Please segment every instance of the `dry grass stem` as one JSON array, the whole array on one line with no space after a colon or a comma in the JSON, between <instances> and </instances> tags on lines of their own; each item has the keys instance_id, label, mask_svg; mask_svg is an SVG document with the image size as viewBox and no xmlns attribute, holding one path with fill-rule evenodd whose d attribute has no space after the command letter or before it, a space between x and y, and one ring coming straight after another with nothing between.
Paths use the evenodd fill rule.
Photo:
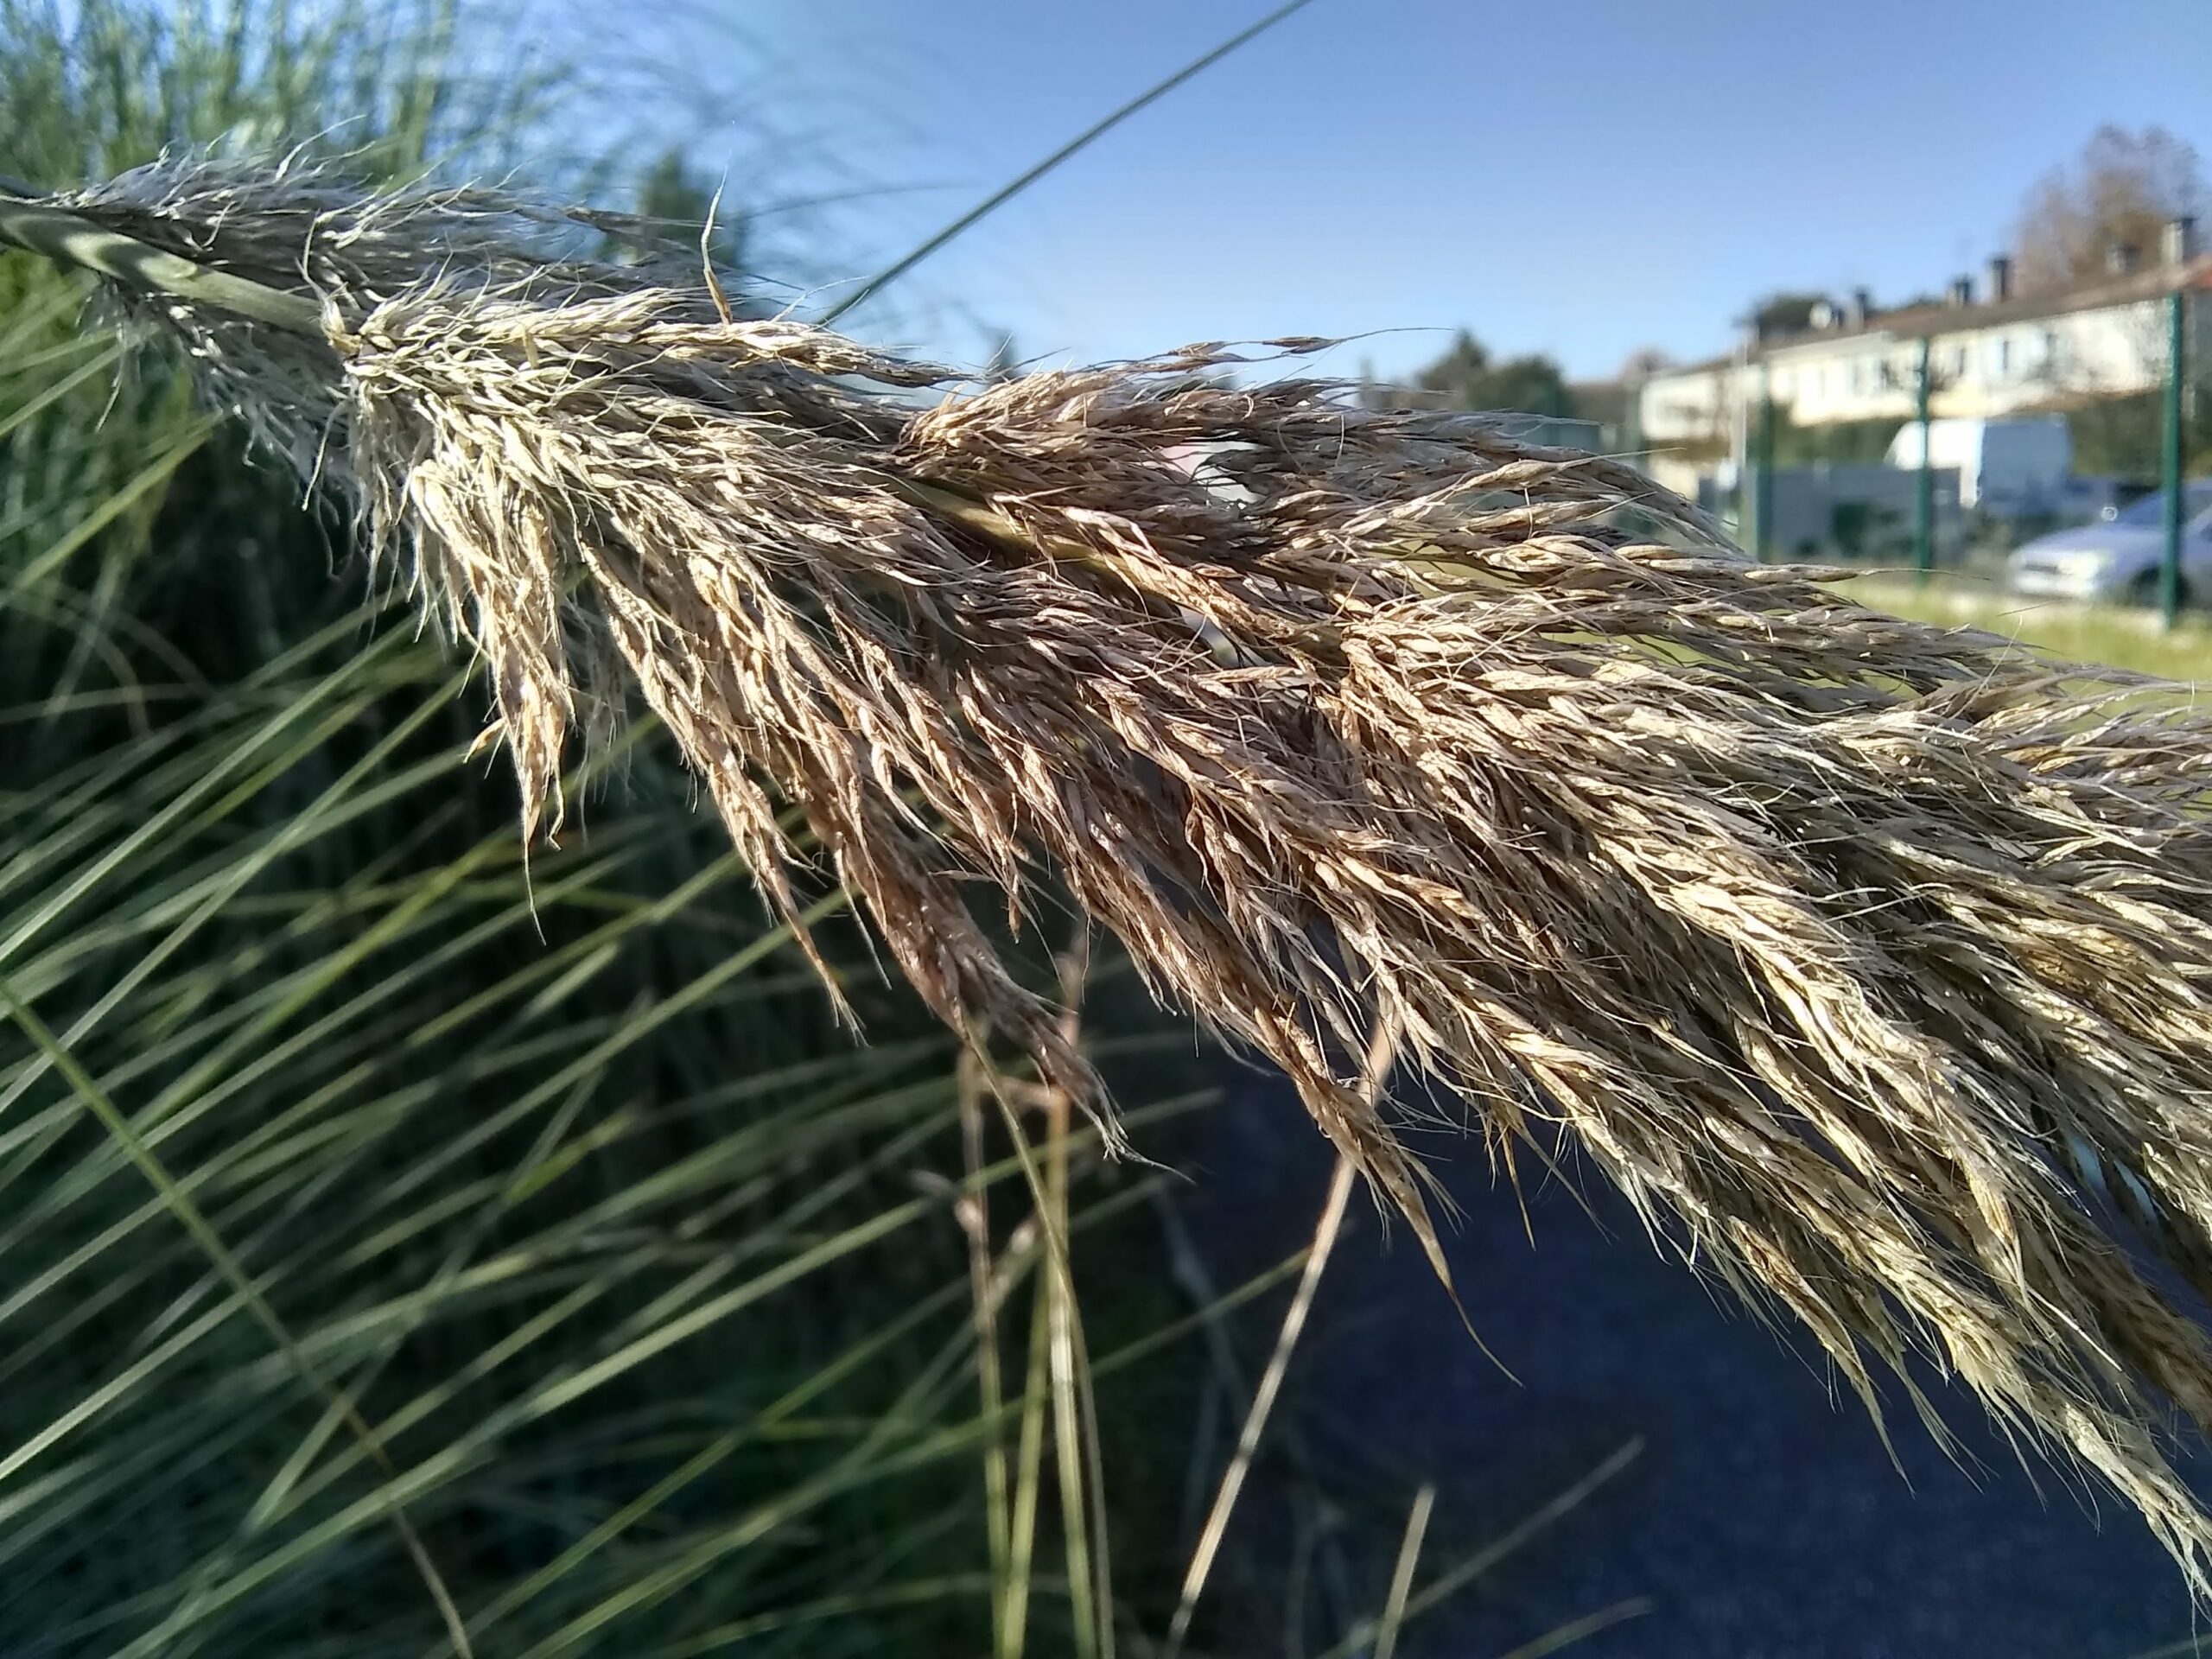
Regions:
<instances>
[{"instance_id":1,"label":"dry grass stem","mask_svg":"<svg viewBox=\"0 0 2212 1659\"><path fill-rule=\"evenodd\" d=\"M1408 1516L1382 1618L1379 1623L1373 1651L1373 1659L1392 1659L1403 1624L1412 1586L1435 1497L1435 1486L1425 1483L1418 1491Z\"/></svg>"},{"instance_id":2,"label":"dry grass stem","mask_svg":"<svg viewBox=\"0 0 2212 1659\"><path fill-rule=\"evenodd\" d=\"M1273 1411L1273 1408L1338 1239L1358 1170L1348 1156L1338 1157L1313 1232L1298 1286L1286 1310L1274 1347L1249 1404L1231 1456L1224 1471L1193 1550L1162 1651L1164 1659L1174 1659L1181 1652L1190 1625ZM1370 1041L1360 1092L1370 1103L1382 1097L1397 1050L1394 1036L1380 1027Z\"/></svg>"},{"instance_id":3,"label":"dry grass stem","mask_svg":"<svg viewBox=\"0 0 2212 1659\"><path fill-rule=\"evenodd\" d=\"M1193 1551L1162 1651L1165 1659L1179 1656L1262 1439L1338 1237L1358 1172L1347 1158L1338 1157L1307 1254L1305 1268L1247 1413L1230 1459L1224 1471Z\"/></svg>"},{"instance_id":4,"label":"dry grass stem","mask_svg":"<svg viewBox=\"0 0 2212 1659\"><path fill-rule=\"evenodd\" d=\"M1012 1552L1010 1463L1000 1422L1004 1400L997 1314L1001 1298L993 1260L987 1185L978 1179L984 1166L982 1099L987 1084L982 1076L983 1055L970 1048L960 1053L955 1082L969 1191L957 1205L957 1218L968 1243L972 1315L976 1342L979 1406L984 1420L995 1426L982 1453L985 1489L987 1538L992 1586L992 1623L995 1643L1002 1640Z\"/></svg>"},{"instance_id":5,"label":"dry grass stem","mask_svg":"<svg viewBox=\"0 0 2212 1659\"><path fill-rule=\"evenodd\" d=\"M664 721L777 911L795 920L820 884L849 883L908 980L952 1027L1019 1044L1050 1085L1106 1119L1100 1087L1046 997L1018 983L971 899L986 889L1017 919L1046 873L1127 946L1159 994L1281 1067L1325 1134L1433 1246L1420 1170L1357 1077L1364 1034L1388 1023L1415 1071L1466 1101L1501 1148L1562 1127L1669 1244L1806 1324L1862 1396L1916 1352L1974 1389L2000 1420L2096 1469L2139 1508L2202 1586L2212 1529L2158 1440L2165 1408L2212 1423L2212 1351L2130 1254L2147 1240L2202 1291L2212 1276L2212 826L2203 812L2212 728L2183 700L2112 671L2056 665L1987 635L1903 621L1840 599L1814 569L1748 565L1691 509L1615 462L1517 443L1478 416L1361 410L1320 382L1220 385L1221 348L976 386L787 318L723 320L690 261L617 266L569 259L578 224L479 192L365 199L322 175L171 163L67 199L72 211L170 252L320 302L323 335L302 340L179 297L140 301L280 449L359 503L385 559L484 659L531 833L560 825L559 768L575 733L605 739L636 698ZM810 857L777 824L779 802L797 806L823 852Z\"/></svg>"}]
</instances>

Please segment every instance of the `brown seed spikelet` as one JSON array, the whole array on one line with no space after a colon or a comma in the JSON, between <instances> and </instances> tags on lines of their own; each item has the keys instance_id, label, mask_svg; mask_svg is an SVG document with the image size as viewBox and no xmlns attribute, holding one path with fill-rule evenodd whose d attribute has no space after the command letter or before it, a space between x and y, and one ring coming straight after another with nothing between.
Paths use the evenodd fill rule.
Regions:
<instances>
[{"instance_id":1,"label":"brown seed spikelet","mask_svg":"<svg viewBox=\"0 0 2212 1659\"><path fill-rule=\"evenodd\" d=\"M961 391L953 378L784 320L727 321L680 272L554 261L545 222L482 194L360 200L320 178L253 177L179 165L77 199L87 215L216 264L325 298L327 338L279 358L261 331L169 301L155 307L276 439L350 490L437 612L484 654L531 830L560 821L555 780L573 727L610 721L629 685L666 721L778 911L798 908L778 804L794 803L916 988L950 1024L1020 1041L1051 1079L1104 1113L1093 1076L970 913L971 878L1020 895L1045 870L1126 945L1159 992L1281 1066L1320 1125L1433 1244L1418 1169L1354 1084L1363 1034L1385 1020L1427 1076L1471 1100L1502 1146L1559 1122L1669 1243L1802 1319L1872 1406L1872 1370L1929 1354L2005 1421L2096 1469L2136 1504L2202 1586L2212 1529L2156 1438L2163 1402L2212 1425L2212 1354L2197 1328L2137 1270L2116 1223L2147 1235L2200 1292L2212 1287L2212 835L2202 810L2212 728L2152 685L1852 607L1802 569L1745 565L1692 510L1612 462L1517 444L1478 417L1357 410L1326 385L1213 385L1220 349ZM880 387L947 389L924 408ZM1669 539L1631 538L1624 506Z\"/></svg>"}]
</instances>

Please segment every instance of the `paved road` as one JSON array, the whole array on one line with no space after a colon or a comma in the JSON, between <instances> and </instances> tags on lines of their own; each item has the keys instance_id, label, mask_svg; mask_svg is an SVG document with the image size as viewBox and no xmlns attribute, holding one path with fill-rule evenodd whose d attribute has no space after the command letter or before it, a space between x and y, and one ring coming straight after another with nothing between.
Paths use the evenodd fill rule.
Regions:
<instances>
[{"instance_id":1,"label":"paved road","mask_svg":"<svg viewBox=\"0 0 2212 1659\"><path fill-rule=\"evenodd\" d=\"M1467 1213L1449 1254L1476 1327L1522 1381L1516 1387L1472 1349L1402 1228L1386 1239L1363 1198L1301 1358L1299 1424L1332 1472L1365 1466L1377 1525L1427 1477L1439 1486L1432 1560L1498 1533L1632 1436L1647 1448L1629 1471L1414 1632L1401 1655L1440 1659L1503 1655L1559 1624L1630 1598L1649 1598L1651 1610L1571 1649L1596 1659L2131 1659L2189 1636L2191 1611L2174 1568L2131 1512L2098 1495L2099 1516L2043 1465L2031 1481L1969 1405L1952 1419L1984 1468L1972 1476L1942 1458L1907 1411L1892 1414L1904 1478L1855 1401L1833 1401L1821 1367L1656 1254L1621 1206L1590 1183L1599 1224L1557 1187L1529 1195L1533 1249L1512 1193L1491 1188L1478 1147L1438 1147L1463 1161L1446 1183ZM1326 1152L1281 1083L1238 1072L1198 1153L1206 1167L1182 1202L1222 1273L1257 1267L1309 1231L1329 1170Z\"/></svg>"}]
</instances>

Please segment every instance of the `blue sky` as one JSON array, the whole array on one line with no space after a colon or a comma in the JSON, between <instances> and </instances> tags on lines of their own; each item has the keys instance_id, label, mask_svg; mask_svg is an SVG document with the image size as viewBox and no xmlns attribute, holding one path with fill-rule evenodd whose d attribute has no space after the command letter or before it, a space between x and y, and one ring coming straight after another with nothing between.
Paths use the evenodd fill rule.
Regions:
<instances>
[{"instance_id":1,"label":"blue sky","mask_svg":"<svg viewBox=\"0 0 2212 1659\"><path fill-rule=\"evenodd\" d=\"M1819 6L1738 1L1319 0L1122 127L906 279L899 304L855 312L847 326L965 360L981 355L984 324L1010 328L1025 355L1087 359L1140 354L1198 339L1397 330L1347 350L1389 373L1414 366L1467 325L1497 351L1548 351L1577 376L1606 374L1643 344L1688 357L1722 349L1731 319L1753 295L1781 286L1868 287L1890 298L1936 287L2001 246L2024 191L2105 121L2164 124L2212 160L2212 4L2181 0L2084 6L2076 0L1850 0ZM754 0L734 14L763 57L767 116L814 133L847 175L895 188L843 212L837 251L860 269L899 252L1119 102L1268 10L1262 0Z\"/></svg>"}]
</instances>

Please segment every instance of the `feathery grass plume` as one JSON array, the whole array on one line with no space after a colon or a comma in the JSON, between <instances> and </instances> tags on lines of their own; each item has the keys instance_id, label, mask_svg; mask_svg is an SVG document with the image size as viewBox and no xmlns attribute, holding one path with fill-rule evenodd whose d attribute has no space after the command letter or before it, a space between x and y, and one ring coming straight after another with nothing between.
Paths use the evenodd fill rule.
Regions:
<instances>
[{"instance_id":1,"label":"feathery grass plume","mask_svg":"<svg viewBox=\"0 0 2212 1659\"><path fill-rule=\"evenodd\" d=\"M1916 1351L1974 1388L2000 1421L2094 1467L2134 1503L2203 1589L2212 1529L2158 1437L2163 1401L2212 1426L2212 1351L2129 1255L2130 1231L2152 1237L2200 1292L2212 1283L2212 830L2202 812L2212 727L2152 683L1858 608L1805 569L1746 564L1694 511L1615 462L1516 442L1478 416L1361 410L1329 384L1211 385L1223 348L980 387L791 320L732 320L698 272L566 260L562 220L480 191L365 199L323 175L176 164L61 200L85 220L321 304L319 332L297 339L183 297L140 297L285 453L350 493L430 607L486 659L529 831L559 825L558 766L574 728L607 728L632 692L667 722L776 910L796 924L809 882L849 883L907 977L948 1023L1020 1042L1052 1085L1107 1110L1049 1005L1016 982L969 903L980 877L1019 915L1042 871L1125 943L1159 993L1281 1066L1323 1130L1434 1246L1419 1168L1355 1081L1366 1032L1395 1027L1408 1062L1474 1104L1502 1151L1556 1121L1675 1248L1802 1319L1863 1396ZM813 868L777 828L778 800L800 807L830 867ZM1670 543L1623 529L1630 506Z\"/></svg>"}]
</instances>

